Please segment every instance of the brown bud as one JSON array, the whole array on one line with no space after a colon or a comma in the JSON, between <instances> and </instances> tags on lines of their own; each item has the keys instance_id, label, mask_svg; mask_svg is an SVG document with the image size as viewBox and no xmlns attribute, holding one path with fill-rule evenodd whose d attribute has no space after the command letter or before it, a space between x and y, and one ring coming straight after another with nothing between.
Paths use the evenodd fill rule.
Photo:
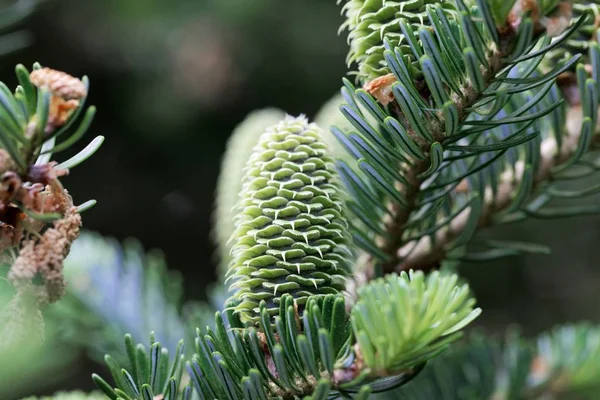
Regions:
<instances>
[{"instance_id":1,"label":"brown bud","mask_svg":"<svg viewBox=\"0 0 600 400\"><path fill-rule=\"evenodd\" d=\"M48 68L42 68L31 72L30 77L31 82L38 88L47 88L52 94L65 100L69 100L73 99L78 100L86 96L87 92L85 87L81 80L61 71L55 70Z\"/></svg>"},{"instance_id":2,"label":"brown bud","mask_svg":"<svg viewBox=\"0 0 600 400\"><path fill-rule=\"evenodd\" d=\"M388 104L395 99L392 90L392 86L397 80L394 74L389 74L376 78L366 83L363 88L384 106Z\"/></svg>"},{"instance_id":3,"label":"brown bud","mask_svg":"<svg viewBox=\"0 0 600 400\"><path fill-rule=\"evenodd\" d=\"M50 133L59 127L64 125L70 117L72 112L80 105L79 100L87 95L87 91L85 86L81 80L63 72L47 68L32 71L29 78L36 87L48 89L52 95L51 99L47 125L45 131L46 133Z\"/></svg>"},{"instance_id":4,"label":"brown bud","mask_svg":"<svg viewBox=\"0 0 600 400\"><path fill-rule=\"evenodd\" d=\"M54 181L59 177L63 176L68 175L68 170L55 169L57 162L51 162L45 164L35 165L31 165L28 170L27 174L27 178L32 182L37 183L42 183L43 185L47 185Z\"/></svg>"},{"instance_id":5,"label":"brown bud","mask_svg":"<svg viewBox=\"0 0 600 400\"><path fill-rule=\"evenodd\" d=\"M53 131L52 127L56 128L64 125L71 115L72 111L76 109L79 105L79 101L74 99L66 100L66 101L59 97L53 96L51 101L49 113L49 119L48 123L49 127L48 126L46 130L46 134Z\"/></svg>"}]
</instances>

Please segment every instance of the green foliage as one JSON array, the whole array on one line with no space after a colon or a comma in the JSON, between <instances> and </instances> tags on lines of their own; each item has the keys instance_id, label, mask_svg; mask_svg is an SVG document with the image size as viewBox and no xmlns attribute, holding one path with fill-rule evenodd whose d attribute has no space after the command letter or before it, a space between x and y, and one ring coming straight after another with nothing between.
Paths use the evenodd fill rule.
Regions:
<instances>
[{"instance_id":1,"label":"green foliage","mask_svg":"<svg viewBox=\"0 0 600 400\"><path fill-rule=\"evenodd\" d=\"M537 386L560 395L569 394L573 396L582 396L586 398L594 398L600 389L600 327L585 323L559 327L539 337L537 341L538 362L532 374ZM538 388L537 391L545 391Z\"/></svg>"},{"instance_id":2,"label":"green foliage","mask_svg":"<svg viewBox=\"0 0 600 400\"><path fill-rule=\"evenodd\" d=\"M467 342L457 344L431 361L423 372L409 384L376 399L383 400L388 398L407 400L433 399L448 400L521 399L528 381L533 355L532 347L517 335L509 334L504 342L486 338L482 334L471 335Z\"/></svg>"},{"instance_id":3,"label":"green foliage","mask_svg":"<svg viewBox=\"0 0 600 400\"><path fill-rule=\"evenodd\" d=\"M363 83L393 72L392 62L385 53L390 50L399 58L407 58L407 73L423 78L422 64L419 59L424 53L414 50L427 45L421 35L414 35L422 29L435 29L437 34L442 34L442 39L459 45L451 49L457 54L448 53L442 48L443 63L455 67L460 64L463 57L462 50L472 45L479 59L486 53L478 50L476 37L466 36L466 42L461 43L460 37L465 33L462 19L473 11L475 5L481 9L477 12L482 14L486 28L497 38L496 27L506 26L510 10L515 4L515 0L469 1L465 2L444 0L406 1L372 0L338 0L338 4L343 2L342 13L346 19L340 30L348 29L348 39L350 50L347 59L348 65L357 64L359 81ZM556 11L558 1L536 1L529 5L524 5L522 12L515 13L515 17L534 17L542 19ZM481 23L477 22L467 29L466 35L485 35L489 32L482 32ZM437 14L443 22L439 25L432 26L431 14ZM528 13L529 7L535 8L535 12Z\"/></svg>"},{"instance_id":4,"label":"green foliage","mask_svg":"<svg viewBox=\"0 0 600 400\"><path fill-rule=\"evenodd\" d=\"M188 365L189 374L201 398L239 399L286 398L297 398L312 393L319 386L327 395L331 388L330 378L333 374L335 360L350 350L350 330L345 314L343 297L339 295L315 296L309 297L302 315L298 315L297 304L291 295L282 295L279 313L272 324L271 316L265 302L261 302L258 326L242 330L233 325L229 335L221 315L217 313L215 331L209 329L205 334L198 331L196 355Z\"/></svg>"},{"instance_id":5,"label":"green foliage","mask_svg":"<svg viewBox=\"0 0 600 400\"><path fill-rule=\"evenodd\" d=\"M546 54L572 36L586 19L586 14L553 42L548 36L533 36L531 17L524 15L517 30L499 30L485 2L479 1L475 7L458 0L453 19L446 15L449 6L434 4L425 6L424 26L417 31L405 20L398 22L408 46L397 45L390 35L383 35L385 67L392 75L384 87L371 90L357 89L346 79L342 93L346 102L340 109L354 127L349 131L332 131L356 161L359 172L342 163L340 173L352 198L349 206L358 221L353 228L354 240L390 273L393 269L430 268L446 257L470 261L545 250L528 244L482 243L484 252L465 256L462 250L478 227L521 220L528 216L542 218L578 215L599 211L596 207L577 207L562 209L542 208L551 198L562 196L554 185L544 185L545 181L564 178L567 167L585 164L583 156L589 148L597 113L598 91L596 83L580 66L576 82L583 95L582 114L571 114L554 79L580 61L577 55L543 74L537 67ZM398 3L389 2L389 7L400 7ZM376 120L376 124L369 123L367 116Z\"/></svg>"},{"instance_id":6,"label":"green foliage","mask_svg":"<svg viewBox=\"0 0 600 400\"><path fill-rule=\"evenodd\" d=\"M51 113L56 111L50 109L52 94L47 86L37 87L30 81L30 72L22 65L18 65L15 70L20 85L12 94L4 84L2 91L3 100L0 106L4 128L0 140L3 149L5 149L16 164L18 172L25 177L30 173L29 169L32 164L40 165L49 162L53 154L66 150L76 143L86 132L90 125L95 114L95 106L85 107L89 84L87 77L82 78L85 93L72 113L65 123L55 128L49 129ZM103 140L103 136L97 136L91 143L78 153L57 165L57 169L69 169L75 167L88 158L99 148ZM83 115L76 129L71 128L83 111ZM40 64L35 64L33 70L41 70Z\"/></svg>"},{"instance_id":7,"label":"green foliage","mask_svg":"<svg viewBox=\"0 0 600 400\"><path fill-rule=\"evenodd\" d=\"M351 312L352 325L364 363L379 376L390 371L401 371L425 362L441 352L462 335L461 329L474 320L482 311L478 308L474 309L475 300L470 297L468 285L457 286L458 277L454 274L445 276L436 271L425 277L422 271L412 271L399 275L391 274L371 282L359 290L359 297Z\"/></svg>"},{"instance_id":8,"label":"green foliage","mask_svg":"<svg viewBox=\"0 0 600 400\"><path fill-rule=\"evenodd\" d=\"M377 400L393 399L410 400L430 399L453 400L545 399L593 399L597 397L599 365L600 359L598 336L600 327L584 324L561 326L533 341L523 339L515 332L508 333L503 341L486 337L480 333L471 335L467 341L454 346L429 362L423 372L410 383L392 392L376 397Z\"/></svg>"},{"instance_id":9,"label":"green foliage","mask_svg":"<svg viewBox=\"0 0 600 400\"><path fill-rule=\"evenodd\" d=\"M332 156L336 160L342 160L346 164L352 166L353 162L352 155L348 153L344 147L336 137L336 131L341 131L345 132L353 129L352 125L340 110L340 106L344 103L344 97L338 93L322 105L315 117L315 123L324 130L322 137L324 141L327 145ZM357 105L367 120L372 124L376 123L374 119L368 114L368 110L361 105Z\"/></svg>"},{"instance_id":10,"label":"green foliage","mask_svg":"<svg viewBox=\"0 0 600 400\"><path fill-rule=\"evenodd\" d=\"M131 239L119 244L116 240L103 237L97 233L85 231L74 244L65 262L65 266L68 289L66 298L48 311L47 318L61 323L59 335L66 343L79 344L89 349L95 358L100 358L106 353L110 353L122 362L126 355L120 351L123 335L130 334L135 342L140 342L152 330L157 341L172 349L176 347L181 338L193 338L193 329L211 320L214 309L208 305L189 303L182 308L182 292L181 277L175 271L168 271L163 254L158 251L144 252L139 242Z\"/></svg>"},{"instance_id":11,"label":"green foliage","mask_svg":"<svg viewBox=\"0 0 600 400\"><path fill-rule=\"evenodd\" d=\"M214 239L219 251L219 263L221 275L225 275L229 264L231 260L230 256L231 246L228 242L235 228L231 214L239 198L239 194L242 188L242 180L244 167L258 141L261 134L268 128L283 119L285 114L282 110L268 108L251 112L235 129L227 142L221 165L220 173L217 184L216 190L214 220Z\"/></svg>"},{"instance_id":12,"label":"green foliage","mask_svg":"<svg viewBox=\"0 0 600 400\"><path fill-rule=\"evenodd\" d=\"M259 322L254 326L245 328L235 312L228 310L226 319L220 312L216 314L214 328L197 329L196 352L187 364L188 378L201 399L258 399L275 398L288 399L309 398L322 399L354 393L362 399L370 393L385 391L410 381L421 371L424 362L460 335L455 333L476 316L479 310L472 310L472 300L465 298L466 288L456 288L456 277L439 277L437 273L425 282L421 273L415 273L411 278L399 277L389 286L395 288L394 298L399 304L415 295L422 300L411 309L397 310L393 320L403 327L413 323L422 330L403 339L414 346L425 345L415 349L410 346L395 347L394 365L384 365L386 378L379 378L384 368L371 364L366 352L368 343L361 339L368 329L371 339L385 326L380 323L367 329L365 322L381 318L381 311L363 307L382 283L377 281L366 287L353 311L351 325L343 296L339 294L310 296L303 311L299 311L297 300L289 294L282 295L278 314L273 317L264 301L259 306ZM118 377L127 377L108 355L106 359L119 389L135 399L143 384L148 382L147 368L137 366L137 371L130 371L138 391L128 387L125 380L119 384ZM130 365L138 365L144 358L141 346L134 353L131 335L126 338ZM373 304L383 303L380 308L386 311L393 302L386 296L375 299ZM352 336L353 326L359 338L357 346ZM410 293L399 287L403 282L410 287ZM94 377L100 388L108 387L98 378ZM440 288L440 298L435 297L434 287ZM445 308L448 315L441 316L438 308ZM103 389L111 397L111 389ZM126 399L120 391L116 394ZM439 328L431 327L437 323Z\"/></svg>"},{"instance_id":13,"label":"green foliage","mask_svg":"<svg viewBox=\"0 0 600 400\"><path fill-rule=\"evenodd\" d=\"M357 392L364 396L371 392L382 391L406 382L414 377L421 368L407 369L395 376L381 379L369 375L369 371L359 371L353 365L357 358L353 352L351 330L345 310L345 303L342 295L310 296L302 315L298 314L295 299L288 294L281 297L281 307L273 323L266 304L262 302L260 308L260 320L256 327L244 329L233 323L229 335L223 317L218 312L215 331L209 329L205 335L198 330L197 353L188 366L189 375L201 398L238 399L324 399Z\"/></svg>"},{"instance_id":14,"label":"green foliage","mask_svg":"<svg viewBox=\"0 0 600 400\"><path fill-rule=\"evenodd\" d=\"M232 250L233 258L228 275L233 282L229 289L236 291L232 298L237 304L235 308L244 322L255 322L259 320L258 308L259 302L266 301L269 313L274 314L278 311L281 296L286 293L293 294L299 306L303 307L309 295L336 293L344 289L344 278L349 270L349 260L352 256L343 207L339 197L339 189L333 181L334 171L331 157L327 154L326 145L322 142L319 128L302 116L297 118L287 117L282 121L264 132L246 165L242 189L234 218L236 229L231 240L235 243Z\"/></svg>"},{"instance_id":15,"label":"green foliage","mask_svg":"<svg viewBox=\"0 0 600 400\"><path fill-rule=\"evenodd\" d=\"M488 1L490 13L497 25L502 26L506 23L510 12L517 0L507 0L509 1L501 0L490 0ZM552 0L553 1L543 2L548 4L556 2Z\"/></svg>"},{"instance_id":16,"label":"green foliage","mask_svg":"<svg viewBox=\"0 0 600 400\"><path fill-rule=\"evenodd\" d=\"M462 329L480 315L467 285L458 286L458 275L432 271L443 261L479 261L528 252L547 253L546 247L528 243L481 241L482 253L466 253L465 246L480 227L523 220L588 214L600 211L598 207L549 208L552 199L583 197L600 191L596 186L580 192L564 191L560 183L597 172L598 161L590 157L598 124L600 57L597 26L588 16L599 11L596 4L576 3L570 27L562 33L571 17L558 1L424 1L348 0L343 7L350 44L349 63L357 63L360 90L346 79L340 95L324 106L317 119L326 126L335 125L328 136L303 116L294 118L272 109L251 114L233 133L224 158L217 193L215 236L232 294L213 321L207 322L207 306L191 306L191 313L181 309L181 277L167 270L162 254L144 252L136 241L121 244L86 232L65 261L70 288L66 299L48 313L48 321L60 327L60 339L49 343L78 343L105 355L113 385L94 373L93 382L111 400L272 399L394 398L403 399L553 399L596 395L600 387L600 329L590 325L562 327L531 342L511 333L502 343L479 336L451 347L462 335ZM52 128L50 85L35 88L25 67L16 67L20 85L14 93L0 87L0 143L20 176L31 176L31 165L48 164L51 154L65 150L79 140L91 122L95 108L88 108L79 127L71 133L71 125L83 111L85 96L64 126ZM13 356L30 363L39 353L27 353L13 339L38 341L44 324L36 304L21 290L2 311L2 340L0 365ZM98 137L79 153L56 167L73 168L96 151L104 138ZM208 327L196 328L195 353L184 351L183 340L200 324ZM152 330L149 349L136 343ZM119 353L117 342L125 332L125 350ZM53 398L77 399L89 397L80 393ZM25 212L48 222L55 216ZM347 288L356 299L352 304L342 294ZM338 188L338 179L345 184L348 194ZM355 245L365 252L357 259ZM353 214L347 223L346 204Z\"/></svg>"},{"instance_id":17,"label":"green foliage","mask_svg":"<svg viewBox=\"0 0 600 400\"><path fill-rule=\"evenodd\" d=\"M160 342L155 341L154 335L151 333L150 346L148 350L141 344L135 345L131 335L125 335L125 346L129 364L127 368L122 368L120 364L109 355L105 355L105 360L116 386L114 388L98 375L93 374L92 378L100 390L111 400L154 400L156 396L162 395L162 400L187 400L191 399L192 390L190 386L182 384L184 356L183 351L183 340L179 343L172 359L167 348L161 346Z\"/></svg>"},{"instance_id":18,"label":"green foliage","mask_svg":"<svg viewBox=\"0 0 600 400\"><path fill-rule=\"evenodd\" d=\"M88 108L77 129L71 129L85 107L85 99L89 88L86 78L79 80L57 71L51 76L60 78L62 83L60 90L71 91L70 105L76 104L70 114L62 114L60 107L50 106L62 93L50 93L57 87L52 79L42 82L32 82L29 71L19 64L15 70L19 84L13 93L5 84L0 83L0 135L2 187L2 278L0 305L0 335L3 343L0 347L0 362L5 365L0 376L0 397L4 397L7 388L16 393L33 379L41 386L68 373L63 367L73 360L74 351L53 341L57 328L55 324L46 324L41 314L39 290L47 292L46 300L51 298L48 281L41 271L44 263L51 264L51 275L60 277L63 254L47 254L28 267L38 268L38 272L32 281L11 289L6 281L11 279L9 271L18 255L20 242L25 234L39 237L41 228L63 216L53 212L44 212L44 206L53 207L51 195L43 199L48 193L40 193L39 186L51 185L57 192L63 190L49 163L53 153L69 148L85 133L94 115L94 106ZM36 2L28 1L18 1L13 4L10 12L4 14L0 26L7 28L31 13ZM56 167L74 166L74 160L81 162L93 153L94 149L87 149ZM61 246L60 241L69 241L64 237L55 237L53 245ZM9 216L15 209L19 217L16 223ZM44 72L37 63L33 70ZM62 289L58 288L53 295L58 295ZM44 337L50 338L44 344ZM7 41L13 38L4 36ZM60 248L68 250L68 246Z\"/></svg>"}]
</instances>

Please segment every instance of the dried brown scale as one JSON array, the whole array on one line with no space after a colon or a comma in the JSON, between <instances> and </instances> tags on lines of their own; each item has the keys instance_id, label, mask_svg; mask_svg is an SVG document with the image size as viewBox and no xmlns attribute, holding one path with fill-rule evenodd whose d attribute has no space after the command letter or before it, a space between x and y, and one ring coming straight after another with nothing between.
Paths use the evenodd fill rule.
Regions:
<instances>
[{"instance_id":1,"label":"dried brown scale","mask_svg":"<svg viewBox=\"0 0 600 400\"><path fill-rule=\"evenodd\" d=\"M51 163L31 167L29 173L29 181L24 182L17 172L9 171L4 173L0 179L0 222L1 230L0 249L17 246L23 237L25 232L39 232L46 223L28 216L20 210L19 205L27 210L36 213L64 213L68 206L64 204L64 197L69 195L63 194L62 186L57 178L66 174L68 170L58 170L54 168L56 163Z\"/></svg>"},{"instance_id":2,"label":"dried brown scale","mask_svg":"<svg viewBox=\"0 0 600 400\"><path fill-rule=\"evenodd\" d=\"M74 99L79 100L87 95L87 91L84 84L78 79L64 72L48 68L42 68L32 71L30 74L30 81L37 87L42 88L42 87L46 88L54 95L62 98L66 100Z\"/></svg>"},{"instance_id":3,"label":"dried brown scale","mask_svg":"<svg viewBox=\"0 0 600 400\"><path fill-rule=\"evenodd\" d=\"M16 197L18 193L22 187L22 181L20 177L17 173L12 171L9 171L4 173L0 179L0 202L5 203L9 202Z\"/></svg>"},{"instance_id":4,"label":"dried brown scale","mask_svg":"<svg viewBox=\"0 0 600 400\"><path fill-rule=\"evenodd\" d=\"M50 107L48 117L48 124L44 132L48 134L55 130L55 129L64 125L70 117L72 112L79 106L79 100L71 99L73 100L63 100L61 97L53 96L50 103Z\"/></svg>"},{"instance_id":5,"label":"dried brown scale","mask_svg":"<svg viewBox=\"0 0 600 400\"><path fill-rule=\"evenodd\" d=\"M565 1L558 3L554 11L551 15L541 15L539 0L520 0L516 1L508 16L508 24L516 32L522 21L523 17L527 16L532 20L534 27L534 34L538 35L544 33L551 37L556 37L563 33L568 27L570 23L572 15L572 6L571 2Z\"/></svg>"},{"instance_id":6,"label":"dried brown scale","mask_svg":"<svg viewBox=\"0 0 600 400\"><path fill-rule=\"evenodd\" d=\"M30 77L32 84L39 88L44 88L48 89L52 96L51 97L47 124L45 128L45 133L49 134L66 123L74 110L78 107L81 99L87 96L87 90L82 81L66 73L48 68L42 68L31 72Z\"/></svg>"},{"instance_id":7,"label":"dried brown scale","mask_svg":"<svg viewBox=\"0 0 600 400\"><path fill-rule=\"evenodd\" d=\"M401 260L396 251L402 246L404 227L416 206L416 202L424 179L418 176L429 168L430 160L426 158L415 162L412 168L403 173L409 185L398 187L406 201L406 207L395 203L391 204L390 215L386 215L384 223L391 239L380 237L377 242L383 252L389 256L390 260L383 265L384 273L393 272ZM451 100L457 105L460 120L464 119L467 114L466 109L476 102L479 95L472 86L469 85L463 88L463 96L454 95ZM503 66L502 59L506 51L492 51L488 59L489 68L483 74L486 81L493 79ZM445 137L444 128L439 122L430 123L431 127L431 133L435 141L443 142ZM420 146L428 154L430 143L430 141ZM413 138L421 137L409 128L408 134ZM503 42L508 44L508 40Z\"/></svg>"},{"instance_id":8,"label":"dried brown scale","mask_svg":"<svg viewBox=\"0 0 600 400\"><path fill-rule=\"evenodd\" d=\"M64 295L65 283L62 271L64 258L68 255L71 245L78 236L81 225L81 218L75 207L70 207L65 213L63 218L54 222L53 227L46 230L39 240L29 239L22 246L18 256L11 268L8 275L8 279L16 288L25 287L32 287L40 304L47 304L55 302ZM43 285L32 284L36 278L41 278Z\"/></svg>"},{"instance_id":9,"label":"dried brown scale","mask_svg":"<svg viewBox=\"0 0 600 400\"><path fill-rule=\"evenodd\" d=\"M372 80L366 83L363 87L367 92L383 105L385 106L394 100L394 96L392 92L392 86L397 80L394 74L391 73Z\"/></svg>"},{"instance_id":10,"label":"dried brown scale","mask_svg":"<svg viewBox=\"0 0 600 400\"><path fill-rule=\"evenodd\" d=\"M314 390L319 382L311 374L306 377L308 382L298 379L294 381L295 386L300 390L300 393L296 393L283 389L272 382L268 382L269 387L274 395L273 399L274 398L280 398L284 400L291 400L296 399L300 396L304 397L313 394Z\"/></svg>"}]
</instances>

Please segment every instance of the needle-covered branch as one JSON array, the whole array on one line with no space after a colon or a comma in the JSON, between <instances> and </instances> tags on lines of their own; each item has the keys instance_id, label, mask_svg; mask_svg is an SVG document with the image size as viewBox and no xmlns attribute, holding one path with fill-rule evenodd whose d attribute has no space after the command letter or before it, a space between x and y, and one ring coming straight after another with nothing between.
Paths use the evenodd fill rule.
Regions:
<instances>
[{"instance_id":1,"label":"needle-covered branch","mask_svg":"<svg viewBox=\"0 0 600 400\"><path fill-rule=\"evenodd\" d=\"M527 216L572 215L586 211L565 210L561 213L539 209L546 201L529 202L547 182L564 175L566 168L586 162L583 156L590 148L597 120L598 91L593 63L589 75L577 56L540 67L542 60L568 42L589 20L589 12L582 10L576 20L571 21L571 8L562 3L517 2L505 11L500 4L478 1L472 4L461 1L412 5L409 13L400 3L382 2L379 12L374 2L349 1L344 8L350 33L351 59L357 61L363 88L358 90L346 80L342 93L347 103L340 108L353 126L352 130L332 129L334 134L356 160L354 166L340 160L339 170L350 195L354 241L372 256L359 272L370 280L378 266L384 271L435 268L449 254L462 249L478 228ZM554 79L575 69L577 86L583 100L580 107L567 107ZM516 248L500 252L494 248L483 256L517 254ZM594 59L597 45L591 45L589 58Z\"/></svg>"}]
</instances>

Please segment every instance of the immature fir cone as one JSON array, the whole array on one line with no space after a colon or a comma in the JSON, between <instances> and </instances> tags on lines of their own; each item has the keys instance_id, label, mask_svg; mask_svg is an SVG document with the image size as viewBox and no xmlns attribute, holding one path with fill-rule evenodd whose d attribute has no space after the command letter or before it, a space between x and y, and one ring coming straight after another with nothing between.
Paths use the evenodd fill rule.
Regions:
<instances>
[{"instance_id":1,"label":"immature fir cone","mask_svg":"<svg viewBox=\"0 0 600 400\"><path fill-rule=\"evenodd\" d=\"M238 304L236 308L244 322L256 322L259 303L264 300L271 315L277 313L281 296L287 293L293 296L301 309L309 295L336 293L344 289L345 276L349 273L350 239L338 188L333 181L334 173L333 161L320 135L321 131L316 124L310 124L304 116L295 118L289 116L262 134L245 168L242 188L234 220L236 228L232 236L232 261L229 267L228 278L234 282L229 289L236 290L232 300Z\"/></svg>"},{"instance_id":2,"label":"immature fir cone","mask_svg":"<svg viewBox=\"0 0 600 400\"><path fill-rule=\"evenodd\" d=\"M427 27L428 18L427 7L438 3L445 15L452 21L458 14L456 2L445 0L399 1L379 0L338 0L338 4L343 4L342 13L346 19L340 29L348 31L348 41L350 45L350 49L347 59L348 64L357 63L359 80L364 83L373 79L387 75L391 72L384 57L385 48L383 38L387 38L390 42L391 48L399 47L400 52L411 57L409 61L415 70L419 72L420 68L417 60L412 59L407 40L402 31L400 25L401 20L406 21L416 33L420 27Z\"/></svg>"},{"instance_id":3,"label":"immature fir cone","mask_svg":"<svg viewBox=\"0 0 600 400\"><path fill-rule=\"evenodd\" d=\"M219 275L224 276L231 259L230 254L231 244L228 242L235 228L231 215L233 209L237 202L242 185L243 169L262 133L269 127L281 120L286 115L283 111L272 108L268 108L251 112L233 131L226 145L226 150L221 163L221 171L217 182L215 211L214 216L214 238L219 250Z\"/></svg>"}]
</instances>

